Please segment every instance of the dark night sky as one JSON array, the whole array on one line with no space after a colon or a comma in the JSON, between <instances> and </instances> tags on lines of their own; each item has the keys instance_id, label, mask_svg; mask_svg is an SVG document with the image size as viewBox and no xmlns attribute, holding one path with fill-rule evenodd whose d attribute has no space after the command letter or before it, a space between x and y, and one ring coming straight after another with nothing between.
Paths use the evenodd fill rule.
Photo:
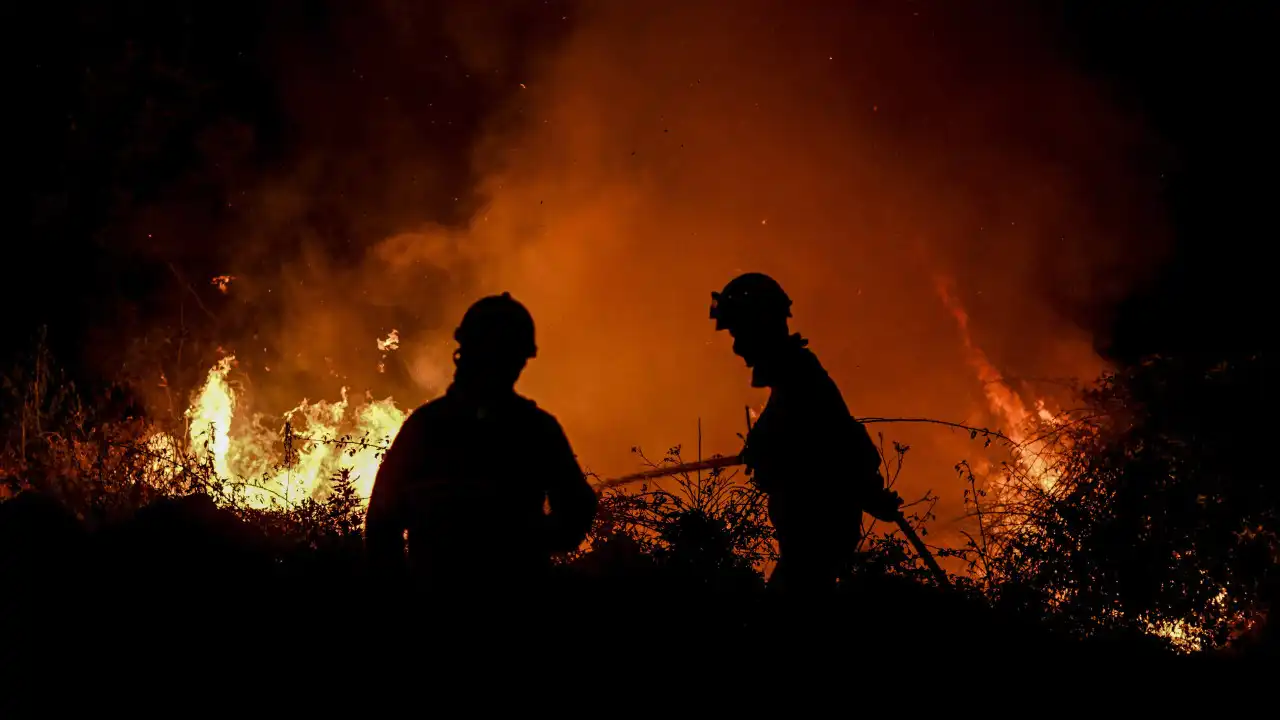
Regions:
<instances>
[{"instance_id":1,"label":"dark night sky","mask_svg":"<svg viewBox=\"0 0 1280 720\"><path fill-rule=\"evenodd\" d=\"M1269 211L1277 188L1273 170L1277 163L1276 110L1265 90L1277 58L1274 44L1263 35L1276 23L1275 5L1263 2L1105 3L1063 3L1064 30L1084 69L1110 86L1118 100L1139 109L1173 151L1176 163L1168 174L1167 205L1174 222L1176 250L1152 291L1132 298L1104 320L1116 352L1127 357L1149 352L1198 352L1249 351L1263 346L1262 325L1256 318L1263 305L1263 285L1270 268L1254 259L1264 248L1274 222Z\"/></svg>"},{"instance_id":2,"label":"dark night sky","mask_svg":"<svg viewBox=\"0 0 1280 720\"><path fill-rule=\"evenodd\" d=\"M52 0L24 8L6 52L10 152L8 201L10 268L4 298L11 310L6 352L27 348L36 326L46 322L64 357L173 317L183 278L213 304L206 279L227 267L268 263L298 239L285 237L250 257L228 258L216 239L243 222L236 194L275 174L301 175L314 202L307 224L328 238L335 257L362 252L361 239L380 239L409 219L406 209L445 224L464 222L476 204L469 160L482 121L505 101L525 67L572 29L572 2L505 2L470 17L501 50L493 77L472 76L454 52L423 52L411 63L381 40L398 29L358 2L75 2ZM1176 250L1154 287L1116 307L1063 309L1093 329L1100 345L1116 356L1193 351L1213 355L1262 345L1261 324L1252 318L1262 299L1264 263L1253 260L1270 234L1276 117L1269 90L1275 52L1262 35L1275 25L1269 3L1159 2L1043 2L1040 20L1053 28L1064 49L1123 106L1141 111L1175 159L1166 175L1167 208L1174 220ZM404 194L390 202L363 180L408 152L429 152L434 166L431 176L393 179ZM457 34L444 31L445 3L423 2L397 19L412 26L414 42L439 50L455 46ZM975 3L973 12L998 13L999 3ZM336 210L344 204L366 209L359 217ZM412 128L398 123L404 115L418 119ZM202 312L186 300L182 312Z\"/></svg>"}]
</instances>

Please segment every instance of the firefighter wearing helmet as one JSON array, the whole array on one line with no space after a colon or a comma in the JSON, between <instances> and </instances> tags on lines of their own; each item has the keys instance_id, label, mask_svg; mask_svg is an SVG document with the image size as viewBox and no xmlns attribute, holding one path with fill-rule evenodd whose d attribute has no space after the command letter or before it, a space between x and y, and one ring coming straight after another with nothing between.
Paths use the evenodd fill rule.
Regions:
<instances>
[{"instance_id":1,"label":"firefighter wearing helmet","mask_svg":"<svg viewBox=\"0 0 1280 720\"><path fill-rule=\"evenodd\" d=\"M595 517L597 500L557 419L515 392L514 386L529 360L537 355L533 318L525 307L506 293L481 299L466 311L456 331L455 378L443 396L416 409L405 422L382 463L372 491L366 521L366 543L371 562L381 577L407 577L432 596L448 599L494 597L494 591L537 587L546 580L553 554L572 551L583 541Z\"/></svg>"},{"instance_id":2,"label":"firefighter wearing helmet","mask_svg":"<svg viewBox=\"0 0 1280 720\"><path fill-rule=\"evenodd\" d=\"M888 520L894 518L902 499L885 489L880 470L881 458L865 427L853 418L840 391L808 346L808 341L789 330L792 302L775 279L760 273L746 273L730 281L721 292L713 292L710 314L717 331L728 331L733 339L733 350L752 371L752 386L771 389L769 400L747 437L743 457L756 484L767 496L769 514L779 546L780 558L769 585L793 595L831 590L852 565L860 538L862 512Z\"/></svg>"}]
</instances>

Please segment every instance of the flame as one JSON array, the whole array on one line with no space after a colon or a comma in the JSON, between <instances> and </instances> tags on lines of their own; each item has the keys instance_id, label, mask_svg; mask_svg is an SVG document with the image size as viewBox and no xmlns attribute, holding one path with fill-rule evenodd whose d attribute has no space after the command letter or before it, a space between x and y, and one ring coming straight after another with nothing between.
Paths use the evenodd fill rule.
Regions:
<instances>
[{"instance_id":1,"label":"flame","mask_svg":"<svg viewBox=\"0 0 1280 720\"><path fill-rule=\"evenodd\" d=\"M388 398L381 401L369 400L355 411L357 432L368 434L369 438L383 447L389 447L394 440L406 418L406 414L396 407L392 399ZM371 491L381 459L382 450L366 445L348 453L350 465L357 480L356 485L361 496L367 498Z\"/></svg>"},{"instance_id":2,"label":"flame","mask_svg":"<svg viewBox=\"0 0 1280 720\"><path fill-rule=\"evenodd\" d=\"M400 338L397 330L393 328L385 339L381 339L377 340L377 346L379 350L385 352L398 349L399 347Z\"/></svg>"},{"instance_id":3,"label":"flame","mask_svg":"<svg viewBox=\"0 0 1280 720\"><path fill-rule=\"evenodd\" d=\"M352 406L346 386L340 389L341 400L312 402L306 399L282 415L242 417L236 413L240 397L227 379L236 361L228 355L211 368L187 411L189 444L197 461L209 467L218 482L253 508L289 507L307 498L320 499L331 489L331 480L343 470L348 471L361 498L369 497L381 459L407 417L391 397L378 401L367 395L361 403ZM174 439L162 433L147 441L156 472L172 474L177 466ZM399 342L394 331L388 341Z\"/></svg>"},{"instance_id":4,"label":"flame","mask_svg":"<svg viewBox=\"0 0 1280 720\"><path fill-rule=\"evenodd\" d=\"M377 339L377 348L384 353L383 354L378 364L378 369L379 373L384 373L386 368L385 362L388 352L399 349L400 338L397 330L393 328L385 339Z\"/></svg>"},{"instance_id":5,"label":"flame","mask_svg":"<svg viewBox=\"0 0 1280 720\"><path fill-rule=\"evenodd\" d=\"M983 383L990 410L1009 424L1006 434L1015 445L1012 450L1014 462L1041 491L1051 492L1061 478L1053 463L1058 450L1051 448L1044 434L1034 437L1029 437L1038 420L1042 429L1054 427L1061 422L1047 407L1044 399L1037 399L1032 408L1008 385L983 351L973 342L969 329L969 316L955 297L951 281L940 276L936 281L937 292L957 322L970 363ZM1195 652L1207 646L1208 638L1202 630L1184 621L1146 620L1146 632L1166 639L1180 652ZM1026 489L1011 482L994 486L997 502L1007 501ZM990 477L991 464L985 461L974 465L975 473ZM1227 592L1222 589L1212 602L1219 608L1225 607ZM1238 613L1237 622L1243 624L1246 616Z\"/></svg>"},{"instance_id":6,"label":"flame","mask_svg":"<svg viewBox=\"0 0 1280 720\"><path fill-rule=\"evenodd\" d=\"M152 458L147 468L152 476L163 479L171 478L177 474L179 463L178 447L173 438L166 433L155 433L148 440L145 446L148 454Z\"/></svg>"},{"instance_id":7,"label":"flame","mask_svg":"<svg viewBox=\"0 0 1280 720\"><path fill-rule=\"evenodd\" d=\"M230 477L228 454L230 450L230 429L235 410L236 399L227 381L227 377L235 360L234 355L228 355L218 362L210 371L204 385L198 393L193 403L186 413L188 420L188 436L196 458L203 463L210 463L215 473L220 477Z\"/></svg>"},{"instance_id":8,"label":"flame","mask_svg":"<svg viewBox=\"0 0 1280 720\"><path fill-rule=\"evenodd\" d=\"M954 294L951 279L939 276L935 282L936 289L944 304L957 322L969 362L982 384L990 410L1007 423L1006 436L1015 444L1011 452L1017 465L1043 490L1050 491L1056 486L1059 477L1052 461L1053 453L1046 439L1029 437L1036 420L1053 427L1058 421L1055 413L1051 412L1043 399L1036 399L1031 409L1021 395L1010 387L982 349L975 344L969 330L969 316Z\"/></svg>"},{"instance_id":9,"label":"flame","mask_svg":"<svg viewBox=\"0 0 1280 720\"><path fill-rule=\"evenodd\" d=\"M1209 639L1203 631L1186 621L1171 621L1164 620L1156 622L1146 621L1147 632L1167 639L1178 652L1189 653L1205 649L1209 644ZM1226 606L1228 596L1225 589L1221 589L1217 595L1210 601L1211 605L1220 610ZM1237 624L1242 626L1246 624L1246 615L1238 612L1235 616Z\"/></svg>"}]
</instances>

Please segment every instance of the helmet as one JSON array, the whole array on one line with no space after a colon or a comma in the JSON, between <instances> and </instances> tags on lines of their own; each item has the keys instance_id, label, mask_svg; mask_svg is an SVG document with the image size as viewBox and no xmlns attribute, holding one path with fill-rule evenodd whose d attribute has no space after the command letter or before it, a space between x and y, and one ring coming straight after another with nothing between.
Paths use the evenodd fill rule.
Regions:
<instances>
[{"instance_id":1,"label":"helmet","mask_svg":"<svg viewBox=\"0 0 1280 720\"><path fill-rule=\"evenodd\" d=\"M777 282L767 275L760 273L747 273L734 278L719 292L713 292L709 319L716 320L716 330L724 330L742 321L773 317L784 319L791 317L790 309L792 302Z\"/></svg>"},{"instance_id":2,"label":"helmet","mask_svg":"<svg viewBox=\"0 0 1280 720\"><path fill-rule=\"evenodd\" d=\"M454 335L461 349L478 348L483 352L519 355L525 360L536 356L535 330L533 318L523 305L511 297L510 293L505 292L500 295L486 297L479 300L466 311Z\"/></svg>"}]
</instances>

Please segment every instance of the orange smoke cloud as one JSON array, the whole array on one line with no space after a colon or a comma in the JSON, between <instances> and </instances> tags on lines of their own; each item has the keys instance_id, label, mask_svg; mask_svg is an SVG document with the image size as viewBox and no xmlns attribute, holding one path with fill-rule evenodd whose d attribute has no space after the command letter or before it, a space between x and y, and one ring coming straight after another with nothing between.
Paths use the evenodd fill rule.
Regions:
<instances>
[{"instance_id":1,"label":"orange smoke cloud","mask_svg":"<svg viewBox=\"0 0 1280 720\"><path fill-rule=\"evenodd\" d=\"M703 419L704 447L735 452L746 406L763 398L748 387L748 373L705 317L710 292L742 270L774 274L794 297L794 328L808 336L857 415L918 416L981 421L989 412L951 314L933 290L936 271L957 279L956 299L970 308L973 336L1000 370L1019 377L1092 375L1099 367L1086 335L1057 316L1050 301L1120 292L1161 244L1160 217L1149 211L1128 160L1138 130L1022 30L898 10L853 13L768 3L657 3L594 4L564 48L531 77L477 154L489 200L457 244L480 271L474 291L454 297L451 318L481 294L509 290L528 304L540 322L540 353L520 387L561 418L588 466L609 473L630 469L629 447L691 443L698 418ZM915 446L906 491L947 490L952 463L976 449L938 430L876 427ZM382 248L387 257L413 257L441 239L429 234L410 244L397 237ZM434 347L423 367L439 367L442 351ZM424 355L406 334L405 353Z\"/></svg>"},{"instance_id":2,"label":"orange smoke cloud","mask_svg":"<svg viewBox=\"0 0 1280 720\"><path fill-rule=\"evenodd\" d=\"M560 48L517 77L505 74L503 43L488 36L483 13L457 15L458 32L473 39L465 59L488 83L509 82L512 102L495 116L472 158L486 201L462 229L409 221L356 264L309 252L290 262L272 289L240 280L244 293L288 298L277 345L319 351L295 360L300 371L358 367L410 407L435 395L450 379L453 323L476 297L507 290L529 305L539 324L539 353L519 387L560 418L585 465L607 475L635 469L629 447L693 446L699 418L706 452L738 451L746 404L758 408L765 394L749 388L749 373L706 317L711 293L740 271L774 274L795 300L794 319L860 416L922 416L984 424L998 422L962 338L969 336L1004 384L1013 378L1091 376L1100 368L1087 333L1068 323L1058 309L1109 302L1139 280L1164 243L1163 221L1153 201L1156 188L1137 163L1142 127L1114 109L1054 53L1048 35L1011 16L977 17L975 11L920 3L864 9L746 0L739 2L612 2L586 5L566 19L574 28ZM873 426L914 449L901 487L906 496L931 488L959 507L960 489L950 468L981 450L964 435L918 426ZM398 186L430 172L431 158L408 153L384 171ZM938 274L953 279L952 297L970 320L964 336L933 285ZM387 358L368 340L399 327L400 349ZM271 201L283 208L307 205L284 191Z\"/></svg>"}]
</instances>

